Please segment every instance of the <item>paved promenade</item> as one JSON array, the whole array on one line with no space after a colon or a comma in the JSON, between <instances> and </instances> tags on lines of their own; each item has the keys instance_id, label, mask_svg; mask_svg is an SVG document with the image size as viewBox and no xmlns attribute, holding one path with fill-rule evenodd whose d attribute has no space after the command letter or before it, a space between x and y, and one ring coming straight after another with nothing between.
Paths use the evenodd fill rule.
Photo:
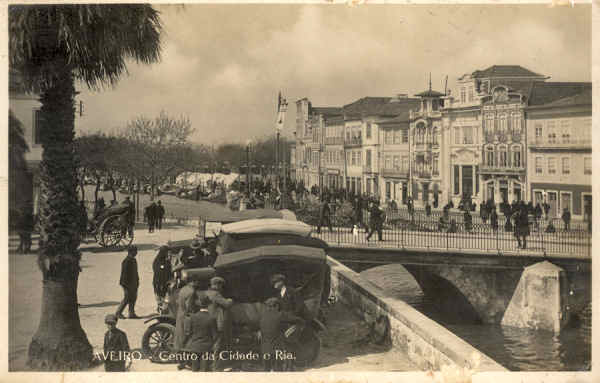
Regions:
<instances>
[{"instance_id":1,"label":"paved promenade","mask_svg":"<svg viewBox=\"0 0 600 383\"><path fill-rule=\"evenodd\" d=\"M404 354L386 347L368 343L355 343L369 333L366 325L340 303L328 308L328 331L322 333L322 347L320 356L310 371L410 371L416 369ZM121 261L127 254L123 251L108 251L100 248L96 243L82 244L82 270L78 289L81 306L79 311L82 325L95 352L101 351L105 331L104 316L114 311L122 297L122 291L118 284ZM12 235L10 242L9 261L9 368L12 372L25 370L28 345L39 322L42 290L41 275L37 267L35 254L20 255L14 252L18 244L18 239ZM158 246L172 240L191 238L197 231L196 227L169 225L161 231L150 234L143 228L137 229L135 242L139 249L138 258L140 277L140 289L136 306L138 315L146 317L155 311L155 302L151 283L152 277L151 265ZM148 326L141 320L120 320L118 326L127 333L131 347L138 350L141 346L141 337ZM170 364L154 364L145 359L132 364L131 371L175 371L177 366ZM103 366L97 366L94 370L103 371ZM34 240L34 251L38 245Z\"/></svg>"}]
</instances>

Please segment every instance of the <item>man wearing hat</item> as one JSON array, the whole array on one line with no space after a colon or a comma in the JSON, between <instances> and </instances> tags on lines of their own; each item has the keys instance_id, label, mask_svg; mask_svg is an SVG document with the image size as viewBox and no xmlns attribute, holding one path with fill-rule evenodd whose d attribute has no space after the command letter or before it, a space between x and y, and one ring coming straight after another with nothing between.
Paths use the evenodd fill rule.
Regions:
<instances>
[{"instance_id":1,"label":"man wearing hat","mask_svg":"<svg viewBox=\"0 0 600 383\"><path fill-rule=\"evenodd\" d=\"M174 342L174 348L176 352L183 352L186 338L184 328L184 321L186 314L186 305L190 300L190 296L198 294L201 282L197 280L193 280L181 288L177 296L177 301L176 324ZM187 362L183 361L179 363L178 369L184 369Z\"/></svg>"},{"instance_id":2,"label":"man wearing hat","mask_svg":"<svg viewBox=\"0 0 600 383\"><path fill-rule=\"evenodd\" d=\"M112 372L126 371L126 360L123 353L130 351L128 340L126 334L121 330L116 327L117 321L117 316L113 314L108 314L105 318L105 322L107 326L108 330L105 334L104 339L104 353L105 361L104 359L105 371Z\"/></svg>"},{"instance_id":3,"label":"man wearing hat","mask_svg":"<svg viewBox=\"0 0 600 383\"><path fill-rule=\"evenodd\" d=\"M214 345L214 351L218 354L220 351L227 350L231 343L231 331L232 324L229 309L233 304L233 300L228 298L224 298L223 291L225 284L225 280L221 277L217 276L210 279L210 287L205 293L211 302L208 309L212 316L216 319L217 325L217 338ZM222 364L218 357L215 361L213 370L218 371L222 369Z\"/></svg>"},{"instance_id":4,"label":"man wearing hat","mask_svg":"<svg viewBox=\"0 0 600 383\"><path fill-rule=\"evenodd\" d=\"M304 304L301 299L298 295L293 287L286 286L286 279L284 275L280 274L274 274L271 278L271 283L277 292L277 297L279 300L279 304L282 311L292 313L293 315L302 316Z\"/></svg>"},{"instance_id":5,"label":"man wearing hat","mask_svg":"<svg viewBox=\"0 0 600 383\"><path fill-rule=\"evenodd\" d=\"M280 311L280 299L276 297L270 297L264 303L263 309L261 312L259 325L260 329L259 336L261 344L261 355L263 355L263 365L264 371L281 370L283 362L275 359L274 353L279 350L282 351L286 349L286 344L285 337L281 330L283 323L290 323L298 325L303 325L305 320L288 312ZM286 333L293 329L291 326Z\"/></svg>"},{"instance_id":6,"label":"man wearing hat","mask_svg":"<svg viewBox=\"0 0 600 383\"><path fill-rule=\"evenodd\" d=\"M190 245L191 253L189 258L183 260L187 267L192 268L201 268L211 266L208 252L205 248L205 243L197 238L192 240Z\"/></svg>"},{"instance_id":7,"label":"man wearing hat","mask_svg":"<svg viewBox=\"0 0 600 383\"><path fill-rule=\"evenodd\" d=\"M116 316L121 319L125 319L122 313L127 304L129 307L129 319L139 319L135 312L135 305L137 298L139 283L139 278L137 262L135 258L137 254L137 247L131 244L128 248L128 256L122 261L120 283L124 291L124 297L116 312Z\"/></svg>"}]
</instances>

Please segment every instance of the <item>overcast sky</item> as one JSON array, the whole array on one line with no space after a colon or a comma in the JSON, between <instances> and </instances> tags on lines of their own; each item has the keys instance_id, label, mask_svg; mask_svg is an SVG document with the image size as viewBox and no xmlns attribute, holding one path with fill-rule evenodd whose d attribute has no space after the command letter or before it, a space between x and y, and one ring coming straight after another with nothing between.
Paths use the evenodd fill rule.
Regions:
<instances>
[{"instance_id":1,"label":"overcast sky","mask_svg":"<svg viewBox=\"0 0 600 383\"><path fill-rule=\"evenodd\" d=\"M149 66L129 65L129 76L124 76L114 89L92 92L83 89L79 98L85 102L84 117L78 120L78 131L111 130L140 115L151 117L163 110L174 116L184 115L189 117L196 131L191 140L200 143L244 142L249 138L273 133L278 91L282 91L290 104L284 134L290 136L294 129L296 100L307 96L315 106L342 106L365 96L391 96L398 93L413 94L426 89L430 71L434 88L443 91L444 76L449 75L449 86L460 75L496 64L517 64L558 81L591 81L591 7L586 5L551 8L545 5L513 6L417 6L383 5L349 7L345 5L207 5L194 4L183 7L159 6L164 27L162 62Z\"/></svg>"}]
</instances>

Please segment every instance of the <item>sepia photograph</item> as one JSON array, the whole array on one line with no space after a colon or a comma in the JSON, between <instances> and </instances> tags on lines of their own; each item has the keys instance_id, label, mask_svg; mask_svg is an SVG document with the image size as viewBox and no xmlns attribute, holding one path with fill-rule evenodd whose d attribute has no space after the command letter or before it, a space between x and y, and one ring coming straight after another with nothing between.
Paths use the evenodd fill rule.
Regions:
<instances>
[{"instance_id":1,"label":"sepia photograph","mask_svg":"<svg viewBox=\"0 0 600 383\"><path fill-rule=\"evenodd\" d=\"M2 13L6 31L7 175L4 179L7 294L7 376L19 372L122 372L108 377L127 379L127 372L169 372L188 379L197 371L215 379L225 373L293 372L298 380L315 373L420 372L445 382L468 382L478 373L541 372L581 372L586 380L592 371L592 124L592 3L484 4L371 4L367 1L325 1L320 4L117 3L7 2Z\"/></svg>"}]
</instances>

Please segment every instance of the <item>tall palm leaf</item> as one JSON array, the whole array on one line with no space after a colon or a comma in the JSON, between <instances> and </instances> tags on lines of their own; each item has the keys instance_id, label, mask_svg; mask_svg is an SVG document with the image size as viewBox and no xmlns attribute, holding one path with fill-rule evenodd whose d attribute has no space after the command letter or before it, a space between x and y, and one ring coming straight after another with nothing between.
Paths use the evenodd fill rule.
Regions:
<instances>
[{"instance_id":1,"label":"tall palm leaf","mask_svg":"<svg viewBox=\"0 0 600 383\"><path fill-rule=\"evenodd\" d=\"M27 90L40 94L42 126L40 139L44 150L40 170L40 203L41 243L38 263L43 275L42 313L39 326L29 347L29 366L36 370L71 370L85 368L92 361L92 348L80 324L76 291L80 259L77 221L76 164L74 153L74 113L75 79L80 80L94 90L106 85L115 85L126 69L127 59L142 63L152 63L160 60L160 42L161 26L158 12L148 5L106 5L84 4L79 5L15 5L9 7L9 41L10 67L18 71Z\"/></svg>"}]
</instances>

